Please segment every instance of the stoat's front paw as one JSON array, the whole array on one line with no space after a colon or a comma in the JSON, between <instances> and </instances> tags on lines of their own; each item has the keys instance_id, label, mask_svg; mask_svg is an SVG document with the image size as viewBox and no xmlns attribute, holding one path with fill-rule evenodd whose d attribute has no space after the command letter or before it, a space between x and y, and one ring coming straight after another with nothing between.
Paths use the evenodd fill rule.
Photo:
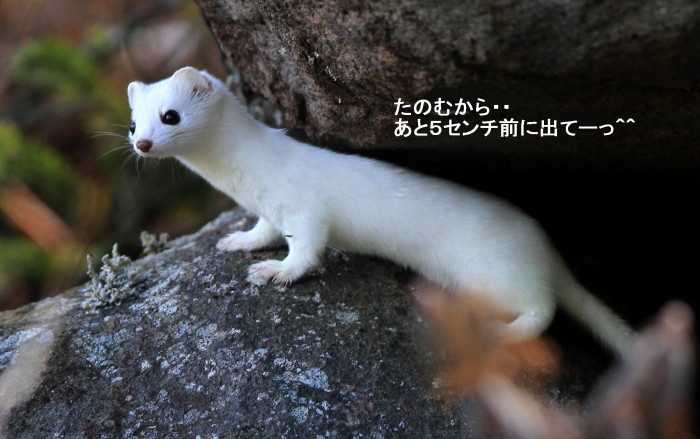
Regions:
<instances>
[{"instance_id":1,"label":"stoat's front paw","mask_svg":"<svg viewBox=\"0 0 700 439\"><path fill-rule=\"evenodd\" d=\"M299 276L296 276L288 270L286 270L283 261L273 260L268 260L257 263L250 266L248 272L248 280L252 283L258 285L263 284L270 280L278 284L287 285L294 281Z\"/></svg>"},{"instance_id":2,"label":"stoat's front paw","mask_svg":"<svg viewBox=\"0 0 700 439\"><path fill-rule=\"evenodd\" d=\"M255 245L256 243L247 232L242 232L238 231L229 234L218 241L216 248L220 251L228 251L251 250L255 249Z\"/></svg>"}]
</instances>

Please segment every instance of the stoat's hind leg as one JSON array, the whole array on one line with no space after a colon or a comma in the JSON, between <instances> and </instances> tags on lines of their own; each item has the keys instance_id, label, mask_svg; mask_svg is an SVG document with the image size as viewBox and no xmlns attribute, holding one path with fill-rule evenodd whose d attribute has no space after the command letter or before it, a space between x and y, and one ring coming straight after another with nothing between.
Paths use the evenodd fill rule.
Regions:
<instances>
[{"instance_id":1,"label":"stoat's hind leg","mask_svg":"<svg viewBox=\"0 0 700 439\"><path fill-rule=\"evenodd\" d=\"M415 286L415 295L420 308L431 318L444 324L450 322L453 328L461 328L462 323L467 332L466 337L482 337L484 341L500 343L516 342L538 336L548 325L552 319L556 308L555 301L542 297L537 300L533 296L529 301L511 297L509 303L504 303L509 296L500 296L493 294L482 294L469 293L465 288L456 293L450 293L447 288L432 281L422 279ZM488 291L485 287L479 291Z\"/></svg>"},{"instance_id":2,"label":"stoat's hind leg","mask_svg":"<svg viewBox=\"0 0 700 439\"><path fill-rule=\"evenodd\" d=\"M553 318L555 310L555 306L554 302L539 304L518 313L514 320L507 323L499 323L498 328L499 338L505 342L515 342L535 337L541 334L547 327Z\"/></svg>"}]
</instances>

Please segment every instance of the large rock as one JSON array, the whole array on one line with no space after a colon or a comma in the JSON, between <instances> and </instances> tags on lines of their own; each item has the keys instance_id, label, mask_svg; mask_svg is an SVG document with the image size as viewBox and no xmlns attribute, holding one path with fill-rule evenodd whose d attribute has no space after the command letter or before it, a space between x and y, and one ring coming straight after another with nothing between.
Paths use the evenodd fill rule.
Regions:
<instances>
[{"instance_id":1,"label":"large rock","mask_svg":"<svg viewBox=\"0 0 700 439\"><path fill-rule=\"evenodd\" d=\"M375 260L332 253L326 259L326 267L291 287L255 286L246 282L246 271L251 259L285 256L283 251L268 251L253 254L220 254L213 248L225 231L252 225L253 219L239 210L225 214L199 232L170 242L162 252L130 262L118 257L105 259L110 268L99 273L100 285L90 283L65 294L0 315L0 437L122 438L327 437L464 437L463 426L454 411L434 401L431 379L418 365L425 356L414 342L416 318L395 267ZM90 295L111 289L121 290L121 296L102 297L104 303L116 303L101 307Z\"/></svg>"},{"instance_id":2,"label":"large rock","mask_svg":"<svg viewBox=\"0 0 700 439\"><path fill-rule=\"evenodd\" d=\"M597 389L592 412L581 411L581 397L601 369L579 343L561 343L565 361L560 369L552 344L539 340L502 348L485 343L471 300L452 298L421 294L428 325L418 318L406 272L377 260L328 252L325 267L290 287L252 285L245 278L251 259L283 256L284 251L267 251L254 254L217 254L214 243L229 230L250 227L254 219L240 209L226 213L194 234L169 242L145 236L147 256L134 261L115 253L105 256L100 271L90 269L91 281L64 294L0 314L0 438L326 438L435 438L530 437L535 430L542 439L579 436L616 438L633 431L652 431L659 426L678 425L679 431L688 427L693 359L691 342L692 312L682 304L669 305L658 323L632 344L623 361ZM426 328L442 341L439 355L425 344ZM623 417L615 415L628 410L631 400L635 407L644 407L643 416ZM466 391L468 398L454 399ZM439 364L444 372L433 374Z\"/></svg>"},{"instance_id":3,"label":"large rock","mask_svg":"<svg viewBox=\"0 0 700 439\"><path fill-rule=\"evenodd\" d=\"M495 119L577 119L584 125L600 124L635 117L637 125L616 139L627 147L623 152L647 139L661 140L684 135L678 129L698 118L697 83L700 66L700 4L694 0L619 2L614 0L553 2L544 0L482 2L474 0L423 2L417 0L364 2L337 0L320 2L290 1L281 2L225 0L197 0L224 54L253 92L271 100L281 109L288 127L304 130L313 142L332 147L374 148L392 146L453 146L474 149L474 145L503 146L512 154L522 155L533 149L514 142L493 142L480 136L460 137L394 138L394 102L399 98L409 102L421 97L470 100L485 99L488 104L510 105L511 111L493 113ZM529 135L525 142L536 144Z\"/></svg>"}]
</instances>

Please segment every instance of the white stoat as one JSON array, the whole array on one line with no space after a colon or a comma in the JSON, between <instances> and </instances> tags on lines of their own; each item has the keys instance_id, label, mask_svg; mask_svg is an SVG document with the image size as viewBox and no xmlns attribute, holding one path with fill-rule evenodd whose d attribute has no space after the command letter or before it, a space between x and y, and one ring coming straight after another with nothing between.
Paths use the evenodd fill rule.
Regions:
<instances>
[{"instance_id":1,"label":"white stoat","mask_svg":"<svg viewBox=\"0 0 700 439\"><path fill-rule=\"evenodd\" d=\"M326 246L385 258L411 268L447 290L485 296L516 318L505 327L508 335L514 338L532 337L543 331L553 318L555 300L617 352L622 350L631 331L620 319L576 281L536 222L508 202L487 194L359 156L341 154L303 144L254 120L223 83L204 71L185 66L166 79L149 85L133 81L128 87L128 99L132 110L131 137L135 151L143 157L175 157L260 218L257 224L248 232L233 232L219 241L217 248L229 251L260 249L285 239L290 251L284 260L267 260L250 266L251 275L281 283L293 282L318 264Z\"/></svg>"}]
</instances>

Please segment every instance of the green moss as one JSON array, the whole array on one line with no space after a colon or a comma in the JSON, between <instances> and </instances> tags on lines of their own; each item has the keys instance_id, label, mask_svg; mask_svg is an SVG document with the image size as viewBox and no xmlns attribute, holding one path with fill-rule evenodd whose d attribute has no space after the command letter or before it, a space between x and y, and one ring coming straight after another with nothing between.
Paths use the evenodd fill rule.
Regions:
<instances>
[{"instance_id":1,"label":"green moss","mask_svg":"<svg viewBox=\"0 0 700 439\"><path fill-rule=\"evenodd\" d=\"M63 204L75 192L76 182L76 177L70 164L55 151L40 143L32 141L23 136L12 123L0 121L0 185L9 181L23 181L41 196L54 204Z\"/></svg>"},{"instance_id":2,"label":"green moss","mask_svg":"<svg viewBox=\"0 0 700 439\"><path fill-rule=\"evenodd\" d=\"M123 118L128 116L128 109L121 95L117 97L106 83L106 77L99 64L100 53L104 44L98 35L90 46L94 50L86 50L67 41L54 38L43 38L34 40L25 45L13 61L12 78L16 84L33 88L52 94L66 105L82 108L94 108L97 112L91 113L90 117L98 117L105 113Z\"/></svg>"},{"instance_id":3,"label":"green moss","mask_svg":"<svg viewBox=\"0 0 700 439\"><path fill-rule=\"evenodd\" d=\"M50 258L37 247L28 240L21 238L11 238L0 236L0 274L8 275L15 278L36 279L43 277L50 263Z\"/></svg>"},{"instance_id":4,"label":"green moss","mask_svg":"<svg viewBox=\"0 0 700 439\"><path fill-rule=\"evenodd\" d=\"M29 85L56 92L64 96L88 95L94 92L98 87L100 71L94 62L79 50L68 42L51 38L45 38L32 41L26 45L16 58L13 71L13 81L25 85Z\"/></svg>"}]
</instances>

